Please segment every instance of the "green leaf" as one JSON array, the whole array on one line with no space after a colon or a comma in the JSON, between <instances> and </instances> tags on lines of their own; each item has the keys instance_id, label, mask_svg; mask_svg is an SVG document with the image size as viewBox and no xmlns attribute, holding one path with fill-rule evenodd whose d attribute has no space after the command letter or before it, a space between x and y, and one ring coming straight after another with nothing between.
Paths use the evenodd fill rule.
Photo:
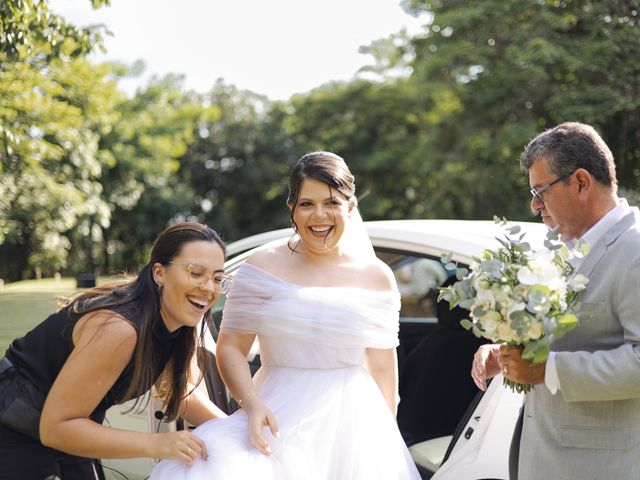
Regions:
<instances>
[{"instance_id":1,"label":"green leaf","mask_svg":"<svg viewBox=\"0 0 640 480\"><path fill-rule=\"evenodd\" d=\"M562 326L567 329L571 329L576 327L578 323L578 319L576 315L568 313L567 313L563 315L558 319L558 324Z\"/></svg>"},{"instance_id":2,"label":"green leaf","mask_svg":"<svg viewBox=\"0 0 640 480\"><path fill-rule=\"evenodd\" d=\"M460 321L460 325L467 330L470 330L474 328L474 324L468 319L463 319Z\"/></svg>"}]
</instances>

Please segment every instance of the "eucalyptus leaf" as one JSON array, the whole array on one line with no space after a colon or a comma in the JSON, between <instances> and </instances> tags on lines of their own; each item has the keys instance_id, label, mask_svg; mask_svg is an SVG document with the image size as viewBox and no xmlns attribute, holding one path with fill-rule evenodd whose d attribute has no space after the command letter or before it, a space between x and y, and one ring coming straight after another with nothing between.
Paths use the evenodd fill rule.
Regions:
<instances>
[{"instance_id":1,"label":"eucalyptus leaf","mask_svg":"<svg viewBox=\"0 0 640 480\"><path fill-rule=\"evenodd\" d=\"M540 364L545 362L548 358L550 348L549 341L549 337L543 337L537 341L537 349L535 350L535 354L533 360L532 360L534 364Z\"/></svg>"},{"instance_id":2,"label":"eucalyptus leaf","mask_svg":"<svg viewBox=\"0 0 640 480\"><path fill-rule=\"evenodd\" d=\"M546 237L549 240L555 241L559 240L559 233L558 233L556 228L552 229L551 229L547 232Z\"/></svg>"},{"instance_id":3,"label":"eucalyptus leaf","mask_svg":"<svg viewBox=\"0 0 640 480\"><path fill-rule=\"evenodd\" d=\"M460 321L460 325L467 330L470 330L474 328L474 324L468 319L463 319Z\"/></svg>"}]
</instances>

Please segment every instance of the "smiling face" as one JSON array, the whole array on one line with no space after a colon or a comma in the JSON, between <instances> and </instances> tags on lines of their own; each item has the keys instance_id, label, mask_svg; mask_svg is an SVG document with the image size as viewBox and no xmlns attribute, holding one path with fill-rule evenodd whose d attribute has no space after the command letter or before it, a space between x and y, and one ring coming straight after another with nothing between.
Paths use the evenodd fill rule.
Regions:
<instances>
[{"instance_id":1,"label":"smiling face","mask_svg":"<svg viewBox=\"0 0 640 480\"><path fill-rule=\"evenodd\" d=\"M161 282L163 286L160 301L160 311L168 331L172 332L183 326L195 327L211 307L220 294L220 287L216 287L213 280L208 277L201 286L194 285L188 265L197 265L206 269L205 276L217 273L222 274L224 270L224 255L220 246L214 241L197 240L185 243L178 255L173 258L170 264L164 265L158 263L154 264L153 269L154 280Z\"/></svg>"},{"instance_id":2,"label":"smiling face","mask_svg":"<svg viewBox=\"0 0 640 480\"><path fill-rule=\"evenodd\" d=\"M321 181L311 178L306 178L302 184L295 205L288 205L292 210L293 220L302 241L301 246L310 253L323 254L338 251L338 244L344 232L352 207L345 196Z\"/></svg>"}]
</instances>

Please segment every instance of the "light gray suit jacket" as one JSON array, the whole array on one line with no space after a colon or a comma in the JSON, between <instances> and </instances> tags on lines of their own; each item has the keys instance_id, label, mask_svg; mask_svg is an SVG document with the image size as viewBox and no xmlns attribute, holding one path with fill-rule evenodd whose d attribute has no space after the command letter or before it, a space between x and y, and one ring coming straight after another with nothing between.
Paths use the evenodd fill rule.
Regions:
<instances>
[{"instance_id":1,"label":"light gray suit jacket","mask_svg":"<svg viewBox=\"0 0 640 480\"><path fill-rule=\"evenodd\" d=\"M625 216L593 246L576 272L588 276L589 282L577 310L580 325L564 337L552 343L561 390L553 396L545 385L539 385L526 396L519 460L518 480L636 480L640 479L640 211L632 207L632 213Z\"/></svg>"}]
</instances>

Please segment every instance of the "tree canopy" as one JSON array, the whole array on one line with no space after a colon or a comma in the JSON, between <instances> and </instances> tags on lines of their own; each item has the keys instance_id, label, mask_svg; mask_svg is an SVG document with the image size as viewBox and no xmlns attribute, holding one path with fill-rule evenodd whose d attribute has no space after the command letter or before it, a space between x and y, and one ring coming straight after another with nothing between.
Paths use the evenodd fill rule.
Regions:
<instances>
[{"instance_id":1,"label":"tree canopy","mask_svg":"<svg viewBox=\"0 0 640 480\"><path fill-rule=\"evenodd\" d=\"M404 9L415 15L427 15L424 30L414 37L401 32L361 48L373 58L361 77L348 82L331 82L286 101L275 101L218 80L206 94L186 90L179 75L155 78L128 98L117 83L133 67L89 62L85 54L100 45L100 29L79 29L49 12L45 1L9 0L0 4L0 278L14 280L42 273L91 271L110 273L136 269L144 260L156 234L169 223L181 219L203 220L219 230L226 241L290 224L286 202L288 170L299 157L312 150L331 150L344 157L355 175L364 219L429 218L492 218L494 214L515 220L530 219L527 177L519 171L518 158L524 145L539 131L567 120L593 124L614 152L620 186L633 203L640 199L640 64L635 60L640 49L639 0L576 1L568 0L404 0ZM108 0L93 0L94 7L107 4Z\"/></svg>"},{"instance_id":2,"label":"tree canopy","mask_svg":"<svg viewBox=\"0 0 640 480\"><path fill-rule=\"evenodd\" d=\"M0 4L0 50L5 57L21 59L29 58L36 54L44 54L51 57L62 56L73 56L86 54L96 47L101 45L102 36L105 31L104 26L98 25L84 28L80 28L68 22L63 18L50 11L46 0L3 0ZM93 8L111 4L109 0L90 0Z\"/></svg>"}]
</instances>

